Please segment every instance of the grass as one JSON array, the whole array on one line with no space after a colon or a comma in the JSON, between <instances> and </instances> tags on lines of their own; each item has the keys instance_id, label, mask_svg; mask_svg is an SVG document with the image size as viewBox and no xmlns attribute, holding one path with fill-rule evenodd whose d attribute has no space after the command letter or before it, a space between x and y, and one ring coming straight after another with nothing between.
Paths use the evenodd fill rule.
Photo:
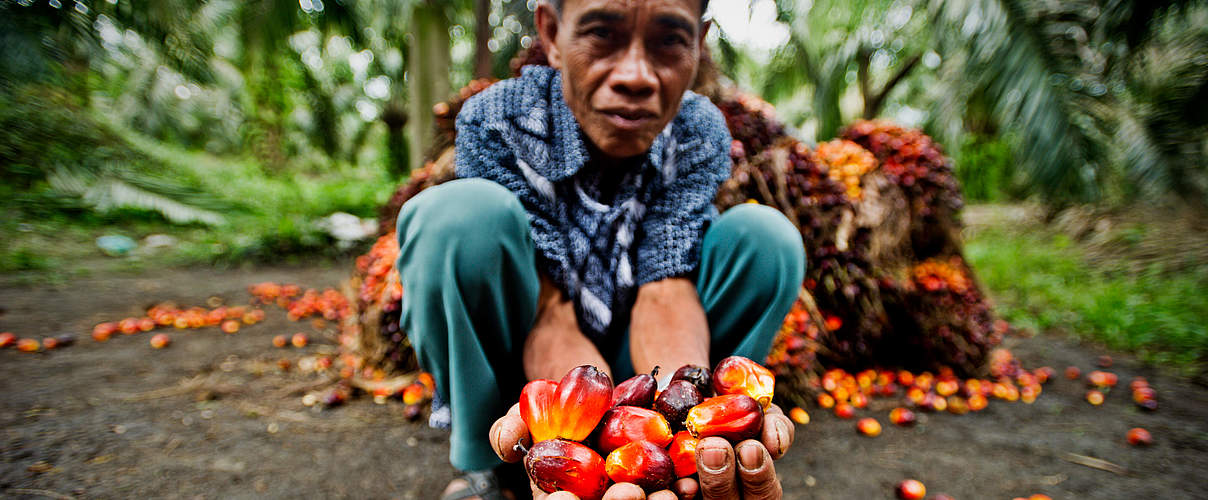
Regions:
<instances>
[{"instance_id":1,"label":"grass","mask_svg":"<svg viewBox=\"0 0 1208 500\"><path fill-rule=\"evenodd\" d=\"M0 173L21 182L5 182L0 188L0 270L14 283L65 283L73 277L106 270L140 270L171 265L211 264L238 265L247 262L291 263L346 256L368 249L368 243L354 248L342 248L314 223L337 210L363 217L373 217L398 184L383 166L334 164L321 170L290 168L270 172L251 159L217 157L160 143L109 122L102 116L76 122L98 124L79 128L72 137L77 147L62 143L57 131L67 128L75 115L61 110L46 123L25 128L29 135L0 141L0 157L20 160L0 169ZM53 158L55 164L77 164L102 161L123 165L124 172L152 172L190 190L184 194L222 207L223 224L173 223L156 211L128 208L99 211L70 196L65 196L37 177L52 164L40 165L45 157L37 154L38 144L56 144L62 153ZM119 258L104 257L93 243L98 236L112 233L140 240L151 234L167 234L178 242L168 249Z\"/></svg>"},{"instance_id":2,"label":"grass","mask_svg":"<svg viewBox=\"0 0 1208 500\"><path fill-rule=\"evenodd\" d=\"M1015 325L1040 331L1059 330L1102 343L1112 348L1136 353L1144 360L1188 372L1204 368L1195 366L1208 358L1208 263L1174 274L1155 267L1133 272L1097 268L1084 261L1080 247L1065 235L1038 228L989 227L975 232L967 243L966 254L984 285L996 299L998 312Z\"/></svg>"}]
</instances>

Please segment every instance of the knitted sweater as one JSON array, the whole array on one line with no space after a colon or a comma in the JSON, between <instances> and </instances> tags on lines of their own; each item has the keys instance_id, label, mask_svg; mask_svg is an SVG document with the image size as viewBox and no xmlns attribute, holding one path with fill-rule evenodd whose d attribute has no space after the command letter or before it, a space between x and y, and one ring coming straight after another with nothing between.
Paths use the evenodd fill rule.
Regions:
<instances>
[{"instance_id":1,"label":"knitted sweater","mask_svg":"<svg viewBox=\"0 0 1208 500\"><path fill-rule=\"evenodd\" d=\"M456 121L456 175L463 178L476 177L495 181L515 193L526 210L541 270L573 301L580 329L597 343L625 330L639 285L696 271L704 229L718 213L712 203L718 187L730 175L730 137L722 114L705 98L689 91L684 94L678 114L656 139L643 161L626 166L606 165L591 159L585 136L563 97L560 71L548 67L528 66L520 77L499 82L466 102Z\"/></svg>"}]
</instances>

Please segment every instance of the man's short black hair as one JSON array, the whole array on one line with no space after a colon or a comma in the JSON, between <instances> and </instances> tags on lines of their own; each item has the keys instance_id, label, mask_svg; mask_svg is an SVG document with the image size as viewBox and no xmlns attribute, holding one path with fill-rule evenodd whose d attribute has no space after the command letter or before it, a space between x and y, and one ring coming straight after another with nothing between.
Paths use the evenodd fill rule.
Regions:
<instances>
[{"instance_id":1,"label":"man's short black hair","mask_svg":"<svg viewBox=\"0 0 1208 500\"><path fill-rule=\"evenodd\" d=\"M546 0L553 5L556 10L560 12L564 0ZM702 18L706 11L710 0L700 0Z\"/></svg>"}]
</instances>

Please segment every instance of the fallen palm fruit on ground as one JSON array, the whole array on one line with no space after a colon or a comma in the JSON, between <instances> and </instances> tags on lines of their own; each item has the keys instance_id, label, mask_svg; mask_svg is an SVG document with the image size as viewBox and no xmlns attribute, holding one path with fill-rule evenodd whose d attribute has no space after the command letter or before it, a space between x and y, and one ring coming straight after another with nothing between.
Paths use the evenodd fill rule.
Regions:
<instances>
[{"instance_id":1,"label":"fallen palm fruit on ground","mask_svg":"<svg viewBox=\"0 0 1208 500\"><path fill-rule=\"evenodd\" d=\"M655 381L652 374L639 374L614 386L607 375L591 366L575 367L559 381L541 379L529 382L522 389L519 402L520 414L534 443L525 459L525 467L534 483L547 492L570 491L586 498L600 498L610 481L633 483L650 492L666 489L675 479L696 474L695 450L699 439L718 435L734 443L761 436L765 409L753 396L773 394L775 379L766 368L746 358L734 357L720 361L713 371L702 367L685 367L677 370L675 379L653 399ZM715 386L728 392L715 394ZM698 382L707 392L698 391Z\"/></svg>"},{"instance_id":2,"label":"fallen palm fruit on ground","mask_svg":"<svg viewBox=\"0 0 1208 500\"><path fill-rule=\"evenodd\" d=\"M923 483L917 480L911 479L907 479L898 483L895 488L895 493L899 499L906 500L922 500L926 494L926 489Z\"/></svg>"}]
</instances>

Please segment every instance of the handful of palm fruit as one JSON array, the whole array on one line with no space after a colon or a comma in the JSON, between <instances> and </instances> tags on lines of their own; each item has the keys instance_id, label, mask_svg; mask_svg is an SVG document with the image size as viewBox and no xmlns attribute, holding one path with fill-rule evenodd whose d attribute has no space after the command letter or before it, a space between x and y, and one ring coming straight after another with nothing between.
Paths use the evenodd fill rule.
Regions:
<instances>
[{"instance_id":1,"label":"handful of palm fruit","mask_svg":"<svg viewBox=\"0 0 1208 500\"><path fill-rule=\"evenodd\" d=\"M649 492L667 489L674 480L697 473L695 450L698 439L717 435L734 442L761 436L764 410L770 405L774 389L774 376L768 369L745 357L733 356L720 361L711 373L707 367L686 365L675 372L666 388L657 392L656 372L637 375L615 386L608 375L590 365L575 367L559 381L543 379L529 382L520 393L520 413L534 441L525 458L525 470L536 485L546 492L568 491L586 500L600 499L612 482L634 483Z\"/></svg>"}]
</instances>

